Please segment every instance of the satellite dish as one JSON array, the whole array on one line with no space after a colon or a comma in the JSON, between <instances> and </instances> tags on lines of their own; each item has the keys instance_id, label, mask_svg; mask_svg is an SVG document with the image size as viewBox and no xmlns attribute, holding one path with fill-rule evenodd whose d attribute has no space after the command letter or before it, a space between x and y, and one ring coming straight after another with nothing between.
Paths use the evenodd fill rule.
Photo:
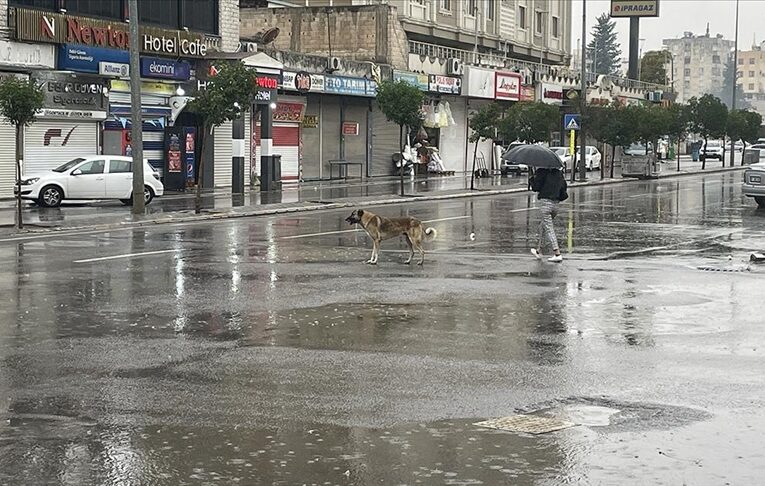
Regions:
<instances>
[{"instance_id":1,"label":"satellite dish","mask_svg":"<svg viewBox=\"0 0 765 486\"><path fill-rule=\"evenodd\" d=\"M256 37L256 41L262 44L269 44L273 42L278 36L281 30L277 27L273 27L263 32L258 33L255 37Z\"/></svg>"}]
</instances>

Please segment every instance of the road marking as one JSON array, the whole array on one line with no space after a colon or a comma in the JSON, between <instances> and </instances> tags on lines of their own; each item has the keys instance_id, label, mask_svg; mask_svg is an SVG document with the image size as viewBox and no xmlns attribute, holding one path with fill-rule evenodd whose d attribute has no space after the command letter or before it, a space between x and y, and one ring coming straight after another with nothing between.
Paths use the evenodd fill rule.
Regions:
<instances>
[{"instance_id":1,"label":"road marking","mask_svg":"<svg viewBox=\"0 0 765 486\"><path fill-rule=\"evenodd\" d=\"M297 239L329 235L348 233L363 231L362 229L354 228L356 229L345 230L341 230L325 232L297 235L282 237L279 239L286 240ZM463 216L460 216L436 219L432 220L422 221L422 223L431 223L463 219L471 218L472 216L467 215Z\"/></svg>"},{"instance_id":2,"label":"road marking","mask_svg":"<svg viewBox=\"0 0 765 486\"><path fill-rule=\"evenodd\" d=\"M146 252L125 254L106 257L101 257L88 259L76 260L72 263L88 263L100 261L104 261L137 257L147 256L161 254L172 253L176 253L182 250L176 249L172 249L170 250L165 250Z\"/></svg>"}]
</instances>

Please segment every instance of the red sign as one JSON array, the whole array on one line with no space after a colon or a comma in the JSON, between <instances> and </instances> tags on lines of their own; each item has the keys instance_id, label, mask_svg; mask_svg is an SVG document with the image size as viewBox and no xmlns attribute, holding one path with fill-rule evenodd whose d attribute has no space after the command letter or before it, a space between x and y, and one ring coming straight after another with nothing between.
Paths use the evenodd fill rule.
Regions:
<instances>
[{"instance_id":1,"label":"red sign","mask_svg":"<svg viewBox=\"0 0 765 486\"><path fill-rule=\"evenodd\" d=\"M511 73L495 72L495 98L513 101L519 101L521 96L521 82L522 78L520 74L516 73Z\"/></svg>"},{"instance_id":2,"label":"red sign","mask_svg":"<svg viewBox=\"0 0 765 486\"><path fill-rule=\"evenodd\" d=\"M257 86L262 88L271 89L278 89L278 82L276 78L262 76L258 76L256 79Z\"/></svg>"},{"instance_id":3,"label":"red sign","mask_svg":"<svg viewBox=\"0 0 765 486\"><path fill-rule=\"evenodd\" d=\"M293 122L298 123L302 122L305 105L301 103L279 102L273 112L273 121L280 122Z\"/></svg>"},{"instance_id":4,"label":"red sign","mask_svg":"<svg viewBox=\"0 0 765 486\"><path fill-rule=\"evenodd\" d=\"M349 136L359 136L359 124L355 122L343 122L342 127L342 134Z\"/></svg>"}]
</instances>

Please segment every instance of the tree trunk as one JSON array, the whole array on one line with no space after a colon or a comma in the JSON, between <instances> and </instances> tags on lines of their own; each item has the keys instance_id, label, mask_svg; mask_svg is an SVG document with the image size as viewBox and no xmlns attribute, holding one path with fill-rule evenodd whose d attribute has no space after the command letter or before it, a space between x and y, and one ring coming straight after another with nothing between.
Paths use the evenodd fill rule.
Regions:
<instances>
[{"instance_id":1,"label":"tree trunk","mask_svg":"<svg viewBox=\"0 0 765 486\"><path fill-rule=\"evenodd\" d=\"M205 124L203 126L200 150L199 164L197 169L198 173L195 201L195 214L200 214L202 207L202 191L204 176L205 148L208 136L212 136L212 128Z\"/></svg>"},{"instance_id":2,"label":"tree trunk","mask_svg":"<svg viewBox=\"0 0 765 486\"><path fill-rule=\"evenodd\" d=\"M730 147L731 147L730 163L730 167L734 167L735 165L735 143L733 139L733 137L731 137ZM742 160L743 158L743 152L742 154ZM724 163L723 166L724 168Z\"/></svg>"},{"instance_id":3,"label":"tree trunk","mask_svg":"<svg viewBox=\"0 0 765 486\"><path fill-rule=\"evenodd\" d=\"M611 151L612 153L610 165L610 178L612 179L614 178L614 174L615 158L616 145L612 145Z\"/></svg>"},{"instance_id":4,"label":"tree trunk","mask_svg":"<svg viewBox=\"0 0 765 486\"><path fill-rule=\"evenodd\" d=\"M474 154L472 164L471 177L471 181L470 190L474 190L475 167L476 164L477 152L478 141L476 141L474 145Z\"/></svg>"},{"instance_id":5,"label":"tree trunk","mask_svg":"<svg viewBox=\"0 0 765 486\"><path fill-rule=\"evenodd\" d=\"M677 146L677 151L676 155L677 163L677 170L679 173L680 169L680 145L681 143L679 138L678 137Z\"/></svg>"},{"instance_id":6,"label":"tree trunk","mask_svg":"<svg viewBox=\"0 0 765 486\"><path fill-rule=\"evenodd\" d=\"M23 156L23 125L16 125L16 151L15 155L16 177L16 187L18 190L16 197L16 226L19 230L23 228L23 219L21 191L22 162Z\"/></svg>"},{"instance_id":7,"label":"tree trunk","mask_svg":"<svg viewBox=\"0 0 765 486\"><path fill-rule=\"evenodd\" d=\"M744 163L746 151L746 142L744 142L744 144L742 148L742 155L741 162L741 166L744 166ZM735 165L732 160L731 163L731 167L733 167Z\"/></svg>"},{"instance_id":8,"label":"tree trunk","mask_svg":"<svg viewBox=\"0 0 765 486\"><path fill-rule=\"evenodd\" d=\"M705 170L706 160L706 155L705 157L707 146L707 141L708 141L707 137L704 137L704 147L703 147L701 156L702 160L702 170Z\"/></svg>"},{"instance_id":9,"label":"tree trunk","mask_svg":"<svg viewBox=\"0 0 765 486\"><path fill-rule=\"evenodd\" d=\"M400 125L400 147L401 155L400 176L400 194L402 197L405 195L404 182L404 169L406 162L404 158L404 148L403 139L404 125ZM414 170L414 166L412 169Z\"/></svg>"},{"instance_id":10,"label":"tree trunk","mask_svg":"<svg viewBox=\"0 0 765 486\"><path fill-rule=\"evenodd\" d=\"M600 177L602 181L605 177L605 161L601 159L600 168L599 166L600 172ZM606 146L607 145L603 143L601 146L601 154L604 155L607 153Z\"/></svg>"}]
</instances>

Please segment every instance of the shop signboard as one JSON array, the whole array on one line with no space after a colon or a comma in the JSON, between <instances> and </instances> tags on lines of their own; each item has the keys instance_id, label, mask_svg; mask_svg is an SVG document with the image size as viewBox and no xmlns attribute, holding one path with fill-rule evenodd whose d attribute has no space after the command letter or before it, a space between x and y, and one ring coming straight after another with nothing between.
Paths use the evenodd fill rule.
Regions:
<instances>
[{"instance_id":1,"label":"shop signboard","mask_svg":"<svg viewBox=\"0 0 765 486\"><path fill-rule=\"evenodd\" d=\"M411 85L416 87L422 91L428 92L429 88L429 80L428 75L401 71L393 71L393 80L397 82L398 81L403 81Z\"/></svg>"},{"instance_id":2,"label":"shop signboard","mask_svg":"<svg viewBox=\"0 0 765 486\"><path fill-rule=\"evenodd\" d=\"M313 92L324 92L324 75L310 74L306 72L293 72L285 71L282 75L282 89L290 91L297 91L302 93Z\"/></svg>"},{"instance_id":3,"label":"shop signboard","mask_svg":"<svg viewBox=\"0 0 765 486\"><path fill-rule=\"evenodd\" d=\"M359 123L355 122L349 122L347 121L342 123L342 134L345 136L359 136Z\"/></svg>"},{"instance_id":4,"label":"shop signboard","mask_svg":"<svg viewBox=\"0 0 765 486\"><path fill-rule=\"evenodd\" d=\"M319 124L319 116L317 115L304 115L303 121L301 125L302 128L318 128Z\"/></svg>"},{"instance_id":5,"label":"shop signboard","mask_svg":"<svg viewBox=\"0 0 765 486\"><path fill-rule=\"evenodd\" d=\"M496 72L495 77L495 98L498 99L513 101L520 101L521 95L521 88L522 78L519 73Z\"/></svg>"},{"instance_id":6,"label":"shop signboard","mask_svg":"<svg viewBox=\"0 0 765 486\"><path fill-rule=\"evenodd\" d=\"M140 62L141 76L145 78L155 78L186 81L190 79L191 67L189 63L185 61L177 61L168 59L154 58L141 58Z\"/></svg>"},{"instance_id":7,"label":"shop signboard","mask_svg":"<svg viewBox=\"0 0 765 486\"><path fill-rule=\"evenodd\" d=\"M540 84L540 101L549 104L562 105L565 95L564 94L564 88L560 85L545 83Z\"/></svg>"},{"instance_id":8,"label":"shop signboard","mask_svg":"<svg viewBox=\"0 0 765 486\"><path fill-rule=\"evenodd\" d=\"M74 44L92 47L116 49L125 51L129 50L129 23L76 16L39 10L23 8L16 8L11 10L12 19L9 23L15 27L14 33L16 39L43 43L64 44ZM143 53L176 57L203 58L207 53L207 45L204 34L185 31L172 30L142 25L140 29L140 46Z\"/></svg>"},{"instance_id":9,"label":"shop signboard","mask_svg":"<svg viewBox=\"0 0 765 486\"><path fill-rule=\"evenodd\" d=\"M428 80L428 90L431 92L446 94L457 95L461 94L461 89L462 81L460 77L437 75L429 75Z\"/></svg>"},{"instance_id":10,"label":"shop signboard","mask_svg":"<svg viewBox=\"0 0 765 486\"><path fill-rule=\"evenodd\" d=\"M335 94L358 96L376 96L376 83L363 78L357 78L341 76L325 76L325 92Z\"/></svg>"},{"instance_id":11,"label":"shop signboard","mask_svg":"<svg viewBox=\"0 0 765 486\"><path fill-rule=\"evenodd\" d=\"M120 50L69 44L63 44L58 47L58 69L61 70L91 73L99 73L100 63L105 62L129 65L129 52Z\"/></svg>"},{"instance_id":12,"label":"shop signboard","mask_svg":"<svg viewBox=\"0 0 765 486\"><path fill-rule=\"evenodd\" d=\"M34 79L43 91L43 110L39 116L44 117L98 119L106 119L106 100L104 94L104 86L100 78L84 75L73 75L64 73L48 72L35 73Z\"/></svg>"},{"instance_id":13,"label":"shop signboard","mask_svg":"<svg viewBox=\"0 0 765 486\"><path fill-rule=\"evenodd\" d=\"M141 81L141 94L151 94L165 96L173 96L176 92L176 88L174 85L165 83ZM110 81L110 90L115 92L130 93L130 83L127 81L114 79Z\"/></svg>"},{"instance_id":14,"label":"shop signboard","mask_svg":"<svg viewBox=\"0 0 765 486\"><path fill-rule=\"evenodd\" d=\"M611 0L611 5L610 16L622 18L625 17L659 17L659 0Z\"/></svg>"},{"instance_id":15,"label":"shop signboard","mask_svg":"<svg viewBox=\"0 0 765 486\"><path fill-rule=\"evenodd\" d=\"M276 107L273 111L272 118L274 122L289 122L298 123L302 122L305 106L303 103L291 102L278 102Z\"/></svg>"},{"instance_id":16,"label":"shop signboard","mask_svg":"<svg viewBox=\"0 0 765 486\"><path fill-rule=\"evenodd\" d=\"M536 90L534 86L525 85L521 85L521 94L520 101L531 102L535 101L536 97Z\"/></svg>"},{"instance_id":17,"label":"shop signboard","mask_svg":"<svg viewBox=\"0 0 765 486\"><path fill-rule=\"evenodd\" d=\"M475 98L495 99L495 71L471 66L466 66L464 79L467 86L467 96Z\"/></svg>"},{"instance_id":18,"label":"shop signboard","mask_svg":"<svg viewBox=\"0 0 765 486\"><path fill-rule=\"evenodd\" d=\"M52 69L55 67L55 51L54 46L42 44L31 44L0 40L0 63L6 66L12 66L33 68Z\"/></svg>"}]
</instances>

